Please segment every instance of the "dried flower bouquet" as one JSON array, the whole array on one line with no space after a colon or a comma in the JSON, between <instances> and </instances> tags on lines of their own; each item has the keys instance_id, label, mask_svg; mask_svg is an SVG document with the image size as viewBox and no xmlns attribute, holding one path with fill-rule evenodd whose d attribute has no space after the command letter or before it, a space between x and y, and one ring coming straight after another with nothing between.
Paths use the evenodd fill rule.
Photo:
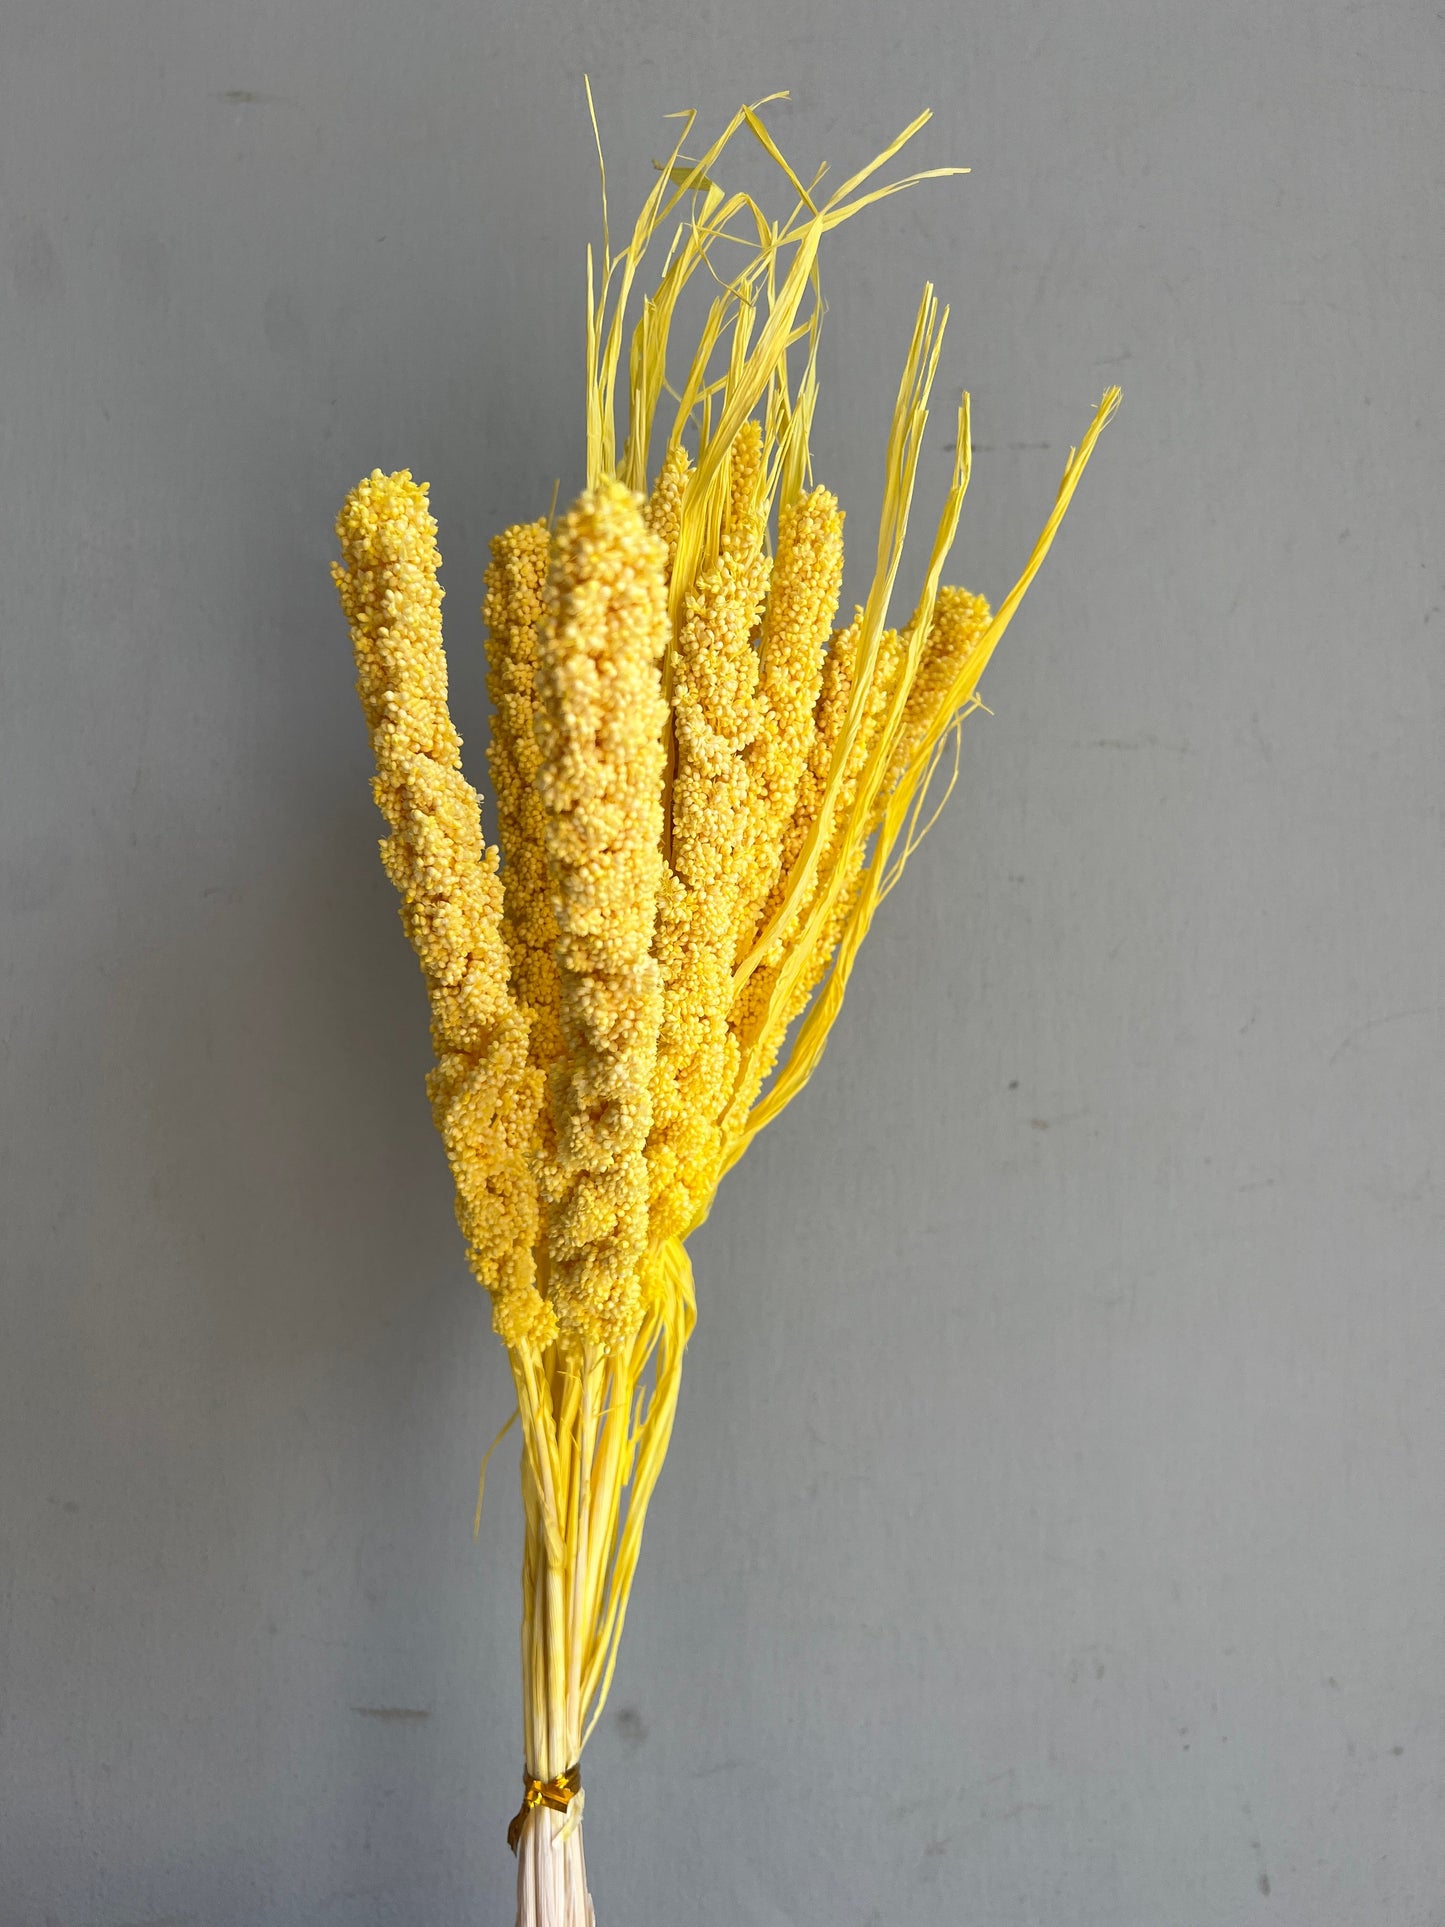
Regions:
<instances>
[{"instance_id":1,"label":"dried flower bouquet","mask_svg":"<svg viewBox=\"0 0 1445 1927\"><path fill-rule=\"evenodd\" d=\"M427 1089L454 1176L460 1225L514 1376L522 1432L524 1803L513 1825L520 1927L588 1927L593 1920L582 1855L580 1758L609 1692L649 1502L668 1444L695 1305L685 1240L706 1215L721 1177L800 1090L818 1061L873 915L953 784L961 719L978 704L978 681L1051 542L1118 393L1104 395L1020 579L994 612L980 596L940 585L970 475L967 396L959 410L956 461L921 586L901 628L888 622L946 314L924 288L888 434L876 559L865 603L839 626L843 511L811 474L809 435L818 393L819 246L832 228L926 175L874 184L926 115L827 198L790 168L755 108L744 108L697 159L684 156L691 115L624 247L587 264L587 487L561 517L512 526L493 541L485 608L500 851L486 847L448 708L435 525L424 484L376 471L350 494L336 525L344 560L335 569L377 768L373 792L390 829L380 848L428 986L436 1061ZM794 205L781 222L713 178L731 140L746 129L778 167ZM691 351L668 371L670 335L681 297L697 277L713 292ZM625 333L649 244L668 238L660 275Z\"/></svg>"}]
</instances>

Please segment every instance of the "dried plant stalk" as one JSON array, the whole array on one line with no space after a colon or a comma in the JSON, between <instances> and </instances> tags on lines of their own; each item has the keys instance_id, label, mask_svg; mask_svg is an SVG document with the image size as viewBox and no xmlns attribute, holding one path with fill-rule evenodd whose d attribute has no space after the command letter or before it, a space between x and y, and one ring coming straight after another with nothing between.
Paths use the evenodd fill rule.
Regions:
<instances>
[{"instance_id":1,"label":"dried plant stalk","mask_svg":"<svg viewBox=\"0 0 1445 1927\"><path fill-rule=\"evenodd\" d=\"M924 288L890 426L875 565L865 604L837 628L844 516L834 496L812 483L808 441L817 395L820 242L833 227L927 175L873 184L926 114L825 201L791 169L762 121L760 105L743 109L699 157L685 158L691 115L622 249L588 261L587 487L559 522L517 524L494 542L486 605L500 851L486 849L447 706L435 532L425 489L406 472L363 480L341 511L336 582L350 627L388 834L381 851L429 989L436 1063L428 1087L456 1183L458 1221L511 1364L522 1434L524 1806L514 1822L520 1927L592 1927L581 1839L580 1761L611 1684L649 1502L668 1446L695 1303L686 1239L707 1214L721 1176L802 1087L819 1059L874 912L937 812L929 797L986 666L1044 556L1119 392L1110 389L1066 468L1055 505L1021 578L994 613L980 597L940 585L970 476L967 396L958 410L955 466L918 596L902 629L887 626L947 313ZM796 205L781 222L713 178L729 142L746 129L780 169ZM684 368L667 368L674 315L692 283L713 292ZM671 234L661 273L625 335L650 243Z\"/></svg>"}]
</instances>

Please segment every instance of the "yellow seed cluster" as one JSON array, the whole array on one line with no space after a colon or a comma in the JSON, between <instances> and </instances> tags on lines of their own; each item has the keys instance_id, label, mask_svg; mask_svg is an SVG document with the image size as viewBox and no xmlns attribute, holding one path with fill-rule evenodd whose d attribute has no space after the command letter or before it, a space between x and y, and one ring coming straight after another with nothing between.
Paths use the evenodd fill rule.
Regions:
<instances>
[{"instance_id":1,"label":"yellow seed cluster","mask_svg":"<svg viewBox=\"0 0 1445 1927\"><path fill-rule=\"evenodd\" d=\"M907 652L907 638L890 629L881 636L857 731L843 764L841 779L825 829L811 888L798 911L771 946L763 963L748 979L734 1006L733 1025L749 1050L749 1075L735 1102L745 1111L776 1061L788 1029L825 976L855 898L863 870L866 845L847 836L863 776L887 714ZM813 912L833 884L837 890L818 934L809 941L792 990L779 1001L779 988L785 963L803 937ZM842 632L842 646L854 632Z\"/></svg>"},{"instance_id":2,"label":"yellow seed cluster","mask_svg":"<svg viewBox=\"0 0 1445 1927\"><path fill-rule=\"evenodd\" d=\"M662 541L665 550L664 569L670 580L677 547L683 497L691 469L688 453L681 443L675 443L667 450L658 479L646 504L645 519L649 530Z\"/></svg>"},{"instance_id":3,"label":"yellow seed cluster","mask_svg":"<svg viewBox=\"0 0 1445 1927\"><path fill-rule=\"evenodd\" d=\"M883 728L906 661L908 636L890 629L883 634L862 714L862 724L844 764L843 777L824 846L826 853L819 866L816 895L821 895L825 881L836 877L838 884L831 909L784 1019L784 1027L799 1012L826 971L855 897L867 852L864 841L847 837L847 828L859 804L859 795L869 760Z\"/></svg>"},{"instance_id":4,"label":"yellow seed cluster","mask_svg":"<svg viewBox=\"0 0 1445 1927\"><path fill-rule=\"evenodd\" d=\"M429 1095L455 1180L458 1213L473 1270L492 1295L496 1329L510 1346L547 1344L556 1328L552 1311L534 1287L537 1198L527 1159L541 1082L527 1064L527 1021L508 988L496 851L483 848L478 799L460 770L460 742L449 717L435 526L424 489L406 471L386 477L377 470L349 495L336 525L344 562L332 571L352 635L360 695L376 761L373 793L392 833L381 844L383 863L400 896L403 924L419 958L430 996L436 1065L428 1080Z\"/></svg>"},{"instance_id":5,"label":"yellow seed cluster","mask_svg":"<svg viewBox=\"0 0 1445 1927\"><path fill-rule=\"evenodd\" d=\"M807 759L800 774L794 809L780 842L775 879L755 918L754 937L772 929L786 901L791 874L821 810L839 740L846 722L862 615L860 610L847 628L833 631L825 653ZM732 1027L740 1039L756 1038L786 945L799 920L797 910L775 932L764 967L749 976L731 1011ZM816 885L807 898L810 903L816 895Z\"/></svg>"},{"instance_id":6,"label":"yellow seed cluster","mask_svg":"<svg viewBox=\"0 0 1445 1927\"><path fill-rule=\"evenodd\" d=\"M640 1311L639 1267L647 1246L649 1185L645 1158L662 1002L662 973L652 951L661 873L664 704L659 670L668 635L664 542L647 530L637 498L616 481L605 481L581 498L557 529L538 640L536 731L541 757L537 781L545 812L546 849L557 945L564 1055L549 1079L556 1152L540 1162L551 1266L550 1299L563 1329L603 1349L625 1341Z\"/></svg>"},{"instance_id":7,"label":"yellow seed cluster","mask_svg":"<svg viewBox=\"0 0 1445 1927\"><path fill-rule=\"evenodd\" d=\"M762 549L739 540L705 570L686 600L673 657L673 711L676 743L670 874L658 925L657 950L665 986L665 1009L654 1089L654 1121L648 1148L652 1194L651 1230L654 1242L687 1229L705 1207L716 1179L720 1146L719 1121L736 1072L737 1047L726 1022L732 997L732 949L748 822L748 773L745 754L761 723L757 653L752 642L769 576Z\"/></svg>"},{"instance_id":8,"label":"yellow seed cluster","mask_svg":"<svg viewBox=\"0 0 1445 1927\"><path fill-rule=\"evenodd\" d=\"M942 725L949 691L962 665L984 639L993 615L987 600L958 587L943 587L939 592L921 660L908 691L901 724L874 811L877 815L936 725Z\"/></svg>"},{"instance_id":9,"label":"yellow seed cluster","mask_svg":"<svg viewBox=\"0 0 1445 1927\"><path fill-rule=\"evenodd\" d=\"M838 745L844 729L854 681L855 661L862 624L862 611L856 611L852 624L832 633L825 655L820 689L814 713L814 734L801 776L793 816L784 838L777 881L758 920L760 929L767 927L783 901L788 877L821 810Z\"/></svg>"},{"instance_id":10,"label":"yellow seed cluster","mask_svg":"<svg viewBox=\"0 0 1445 1927\"><path fill-rule=\"evenodd\" d=\"M814 712L820 690L824 655L840 593L843 561L843 518L834 495L820 487L783 511L760 650L761 724L747 752L748 818L745 835L746 865L739 894L741 923L736 935L739 946L750 947L759 910L777 876L782 847L794 813L799 783L816 735Z\"/></svg>"},{"instance_id":11,"label":"yellow seed cluster","mask_svg":"<svg viewBox=\"0 0 1445 1927\"><path fill-rule=\"evenodd\" d=\"M720 548L735 550L760 546L764 537L761 498L766 479L762 427L758 421L750 419L742 423L729 455L727 492L723 515Z\"/></svg>"},{"instance_id":12,"label":"yellow seed cluster","mask_svg":"<svg viewBox=\"0 0 1445 1927\"><path fill-rule=\"evenodd\" d=\"M549 561L550 537L545 521L509 527L492 541L484 607L493 719L489 756L503 863L503 931L511 959L513 989L531 1015L531 1058L545 1072L560 1057L562 1045L556 951L557 927L551 905L546 862L544 809L537 782L541 758L535 728L537 638Z\"/></svg>"}]
</instances>

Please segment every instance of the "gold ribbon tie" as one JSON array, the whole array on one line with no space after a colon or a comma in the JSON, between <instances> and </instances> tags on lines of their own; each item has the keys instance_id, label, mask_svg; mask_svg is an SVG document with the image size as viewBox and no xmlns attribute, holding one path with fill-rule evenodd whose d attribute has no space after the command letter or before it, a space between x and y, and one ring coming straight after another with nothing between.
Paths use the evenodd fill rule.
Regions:
<instances>
[{"instance_id":1,"label":"gold ribbon tie","mask_svg":"<svg viewBox=\"0 0 1445 1927\"><path fill-rule=\"evenodd\" d=\"M581 1790L580 1764L546 1781L524 1773L524 1796L522 1805L508 1826L507 1843L515 1856L528 1814L544 1807L564 1813L573 1799Z\"/></svg>"}]
</instances>

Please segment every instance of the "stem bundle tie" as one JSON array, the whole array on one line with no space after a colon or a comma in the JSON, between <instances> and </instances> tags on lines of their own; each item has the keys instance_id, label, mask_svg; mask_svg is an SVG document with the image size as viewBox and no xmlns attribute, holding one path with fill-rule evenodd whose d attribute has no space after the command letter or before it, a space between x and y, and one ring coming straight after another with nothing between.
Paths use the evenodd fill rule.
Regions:
<instances>
[{"instance_id":1,"label":"stem bundle tie","mask_svg":"<svg viewBox=\"0 0 1445 1927\"><path fill-rule=\"evenodd\" d=\"M581 1792L580 1763L547 1781L524 1773L524 1796L522 1805L508 1826L506 1843L516 1855L522 1831L529 1813L545 1807L558 1812L566 1812L572 1801Z\"/></svg>"}]
</instances>

